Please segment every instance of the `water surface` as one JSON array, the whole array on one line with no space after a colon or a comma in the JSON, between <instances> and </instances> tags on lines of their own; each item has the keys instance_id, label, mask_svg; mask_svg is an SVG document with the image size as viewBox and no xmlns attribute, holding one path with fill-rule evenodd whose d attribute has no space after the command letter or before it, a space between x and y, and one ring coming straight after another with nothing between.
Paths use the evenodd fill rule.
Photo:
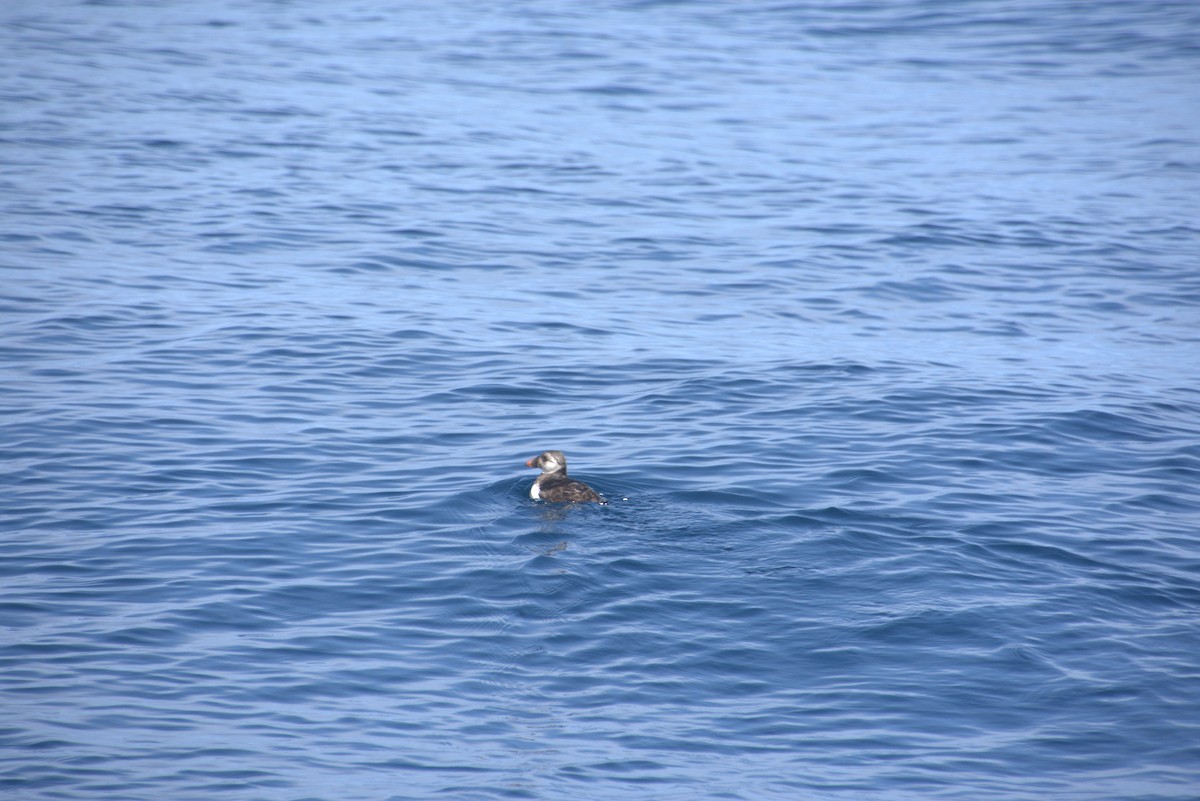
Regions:
<instances>
[{"instance_id":1,"label":"water surface","mask_svg":"<svg viewBox=\"0 0 1200 801\"><path fill-rule=\"evenodd\" d=\"M1197 7L1190 2L690 2L218 3L201 6L115 0L14 6L0 12L3 176L0 310L4 453L0 678L4 791L23 799L481 799L1141 800L1198 796L1200 423ZM529 499L526 458L557 447L610 505L556 509Z\"/></svg>"}]
</instances>

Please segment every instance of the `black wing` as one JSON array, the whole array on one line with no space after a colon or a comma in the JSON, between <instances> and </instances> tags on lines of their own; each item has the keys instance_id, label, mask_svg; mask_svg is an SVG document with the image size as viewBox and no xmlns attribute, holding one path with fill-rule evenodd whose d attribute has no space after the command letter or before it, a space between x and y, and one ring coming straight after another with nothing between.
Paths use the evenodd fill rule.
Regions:
<instances>
[{"instance_id":1,"label":"black wing","mask_svg":"<svg viewBox=\"0 0 1200 801\"><path fill-rule=\"evenodd\" d=\"M540 484L539 495L542 499L552 502L601 502L601 497L592 489L582 482L568 478L548 480Z\"/></svg>"}]
</instances>

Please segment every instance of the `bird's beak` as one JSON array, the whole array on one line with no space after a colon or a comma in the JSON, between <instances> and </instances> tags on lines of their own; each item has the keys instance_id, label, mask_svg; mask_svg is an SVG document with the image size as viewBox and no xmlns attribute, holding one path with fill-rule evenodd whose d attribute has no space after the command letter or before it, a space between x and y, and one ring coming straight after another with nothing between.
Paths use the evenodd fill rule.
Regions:
<instances>
[{"instance_id":1,"label":"bird's beak","mask_svg":"<svg viewBox=\"0 0 1200 801\"><path fill-rule=\"evenodd\" d=\"M537 457L535 456L526 461L525 464L526 467L535 467L534 462Z\"/></svg>"}]
</instances>

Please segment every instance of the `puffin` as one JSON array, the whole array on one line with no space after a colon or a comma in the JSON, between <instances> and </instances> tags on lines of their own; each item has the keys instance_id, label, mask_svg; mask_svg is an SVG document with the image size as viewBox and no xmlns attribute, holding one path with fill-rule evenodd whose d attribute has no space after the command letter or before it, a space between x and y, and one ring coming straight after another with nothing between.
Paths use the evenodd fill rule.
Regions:
<instances>
[{"instance_id":1,"label":"puffin","mask_svg":"<svg viewBox=\"0 0 1200 801\"><path fill-rule=\"evenodd\" d=\"M528 467L539 468L543 471L531 486L530 493L531 498L554 502L588 502L605 503L600 495L584 483L567 476L567 461L562 451L550 450L531 458L524 464Z\"/></svg>"}]
</instances>

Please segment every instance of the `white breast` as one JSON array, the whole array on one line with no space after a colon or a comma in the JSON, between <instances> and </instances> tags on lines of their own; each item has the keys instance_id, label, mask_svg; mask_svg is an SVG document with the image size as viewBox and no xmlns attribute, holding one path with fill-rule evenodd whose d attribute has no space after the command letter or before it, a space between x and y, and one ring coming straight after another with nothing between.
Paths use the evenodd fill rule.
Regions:
<instances>
[{"instance_id":1,"label":"white breast","mask_svg":"<svg viewBox=\"0 0 1200 801\"><path fill-rule=\"evenodd\" d=\"M533 499L540 499L540 489L539 484L535 481L532 485L530 491L530 497Z\"/></svg>"}]
</instances>

